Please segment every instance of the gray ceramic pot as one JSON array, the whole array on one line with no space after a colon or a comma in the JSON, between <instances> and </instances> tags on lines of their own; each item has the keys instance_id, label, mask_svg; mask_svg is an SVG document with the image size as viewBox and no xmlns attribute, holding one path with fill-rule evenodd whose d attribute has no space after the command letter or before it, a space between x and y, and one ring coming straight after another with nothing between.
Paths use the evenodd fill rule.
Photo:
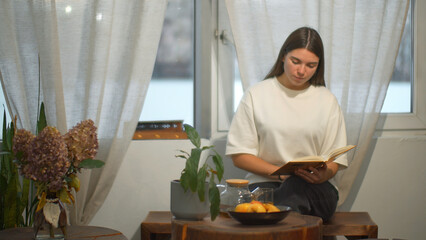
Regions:
<instances>
[{"instance_id":1,"label":"gray ceramic pot","mask_svg":"<svg viewBox=\"0 0 426 240\"><path fill-rule=\"evenodd\" d=\"M209 213L210 204L208 196L208 182L206 182L205 189L206 189L205 194L205 201L203 202L200 201L197 193L194 193L189 190L185 192L180 184L179 180L172 180L171 183L171 198L170 203L171 212L175 218L179 219L192 220L201 220L206 217Z\"/></svg>"}]
</instances>

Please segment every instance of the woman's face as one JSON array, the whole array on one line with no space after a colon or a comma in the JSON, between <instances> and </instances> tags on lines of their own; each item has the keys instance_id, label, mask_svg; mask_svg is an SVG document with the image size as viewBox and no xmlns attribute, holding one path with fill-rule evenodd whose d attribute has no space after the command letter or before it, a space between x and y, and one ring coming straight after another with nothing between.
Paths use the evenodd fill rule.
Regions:
<instances>
[{"instance_id":1,"label":"woman's face","mask_svg":"<svg viewBox=\"0 0 426 240\"><path fill-rule=\"evenodd\" d=\"M279 77L279 81L286 87L290 89L297 90L302 90L306 88L310 85L309 81L315 73L317 69L319 62L319 57L310 51L306 49L302 48L298 48L293 50L286 54L283 60L284 68L284 73Z\"/></svg>"}]
</instances>

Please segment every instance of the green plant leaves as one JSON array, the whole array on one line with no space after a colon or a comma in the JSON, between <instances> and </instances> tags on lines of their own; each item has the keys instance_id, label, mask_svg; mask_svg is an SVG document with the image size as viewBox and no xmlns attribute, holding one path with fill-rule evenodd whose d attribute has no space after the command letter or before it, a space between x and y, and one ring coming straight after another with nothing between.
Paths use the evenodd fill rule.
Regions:
<instances>
[{"instance_id":1,"label":"green plant leaves","mask_svg":"<svg viewBox=\"0 0 426 240\"><path fill-rule=\"evenodd\" d=\"M87 169L99 168L103 166L104 166L105 163L104 162L100 160L90 159L86 159L81 162L80 161L79 167Z\"/></svg>"},{"instance_id":2,"label":"green plant leaves","mask_svg":"<svg viewBox=\"0 0 426 240\"><path fill-rule=\"evenodd\" d=\"M209 193L210 207L210 211L211 219L213 222L218 215L219 215L220 209L220 194L218 189L215 183L214 179L214 175L212 174L210 178L209 187Z\"/></svg>"},{"instance_id":3,"label":"green plant leaves","mask_svg":"<svg viewBox=\"0 0 426 240\"><path fill-rule=\"evenodd\" d=\"M36 135L42 131L47 125L47 122L44 108L44 104L42 101L40 108L40 113L39 118L37 122L37 126Z\"/></svg>"},{"instance_id":4,"label":"green plant leaves","mask_svg":"<svg viewBox=\"0 0 426 240\"><path fill-rule=\"evenodd\" d=\"M6 121L6 113L4 110L3 125L3 132L2 153L0 156L0 213L0 229L20 226L24 226L25 224L22 214L25 208L28 204L28 188L27 181L23 179L22 188L17 166L13 162L13 155L11 154L12 146L12 141L14 133L14 127L13 123L7 124Z\"/></svg>"},{"instance_id":5,"label":"green plant leaves","mask_svg":"<svg viewBox=\"0 0 426 240\"><path fill-rule=\"evenodd\" d=\"M216 172L219 182L222 180L224 172L224 167L222 159L222 158L215 150L216 154L212 158L215 165L216 170L217 174Z\"/></svg>"},{"instance_id":6,"label":"green plant leaves","mask_svg":"<svg viewBox=\"0 0 426 240\"><path fill-rule=\"evenodd\" d=\"M19 224L20 223L19 214L19 207L20 199L18 195L19 190L18 188L19 180L16 172L15 170L12 174L11 180L8 183L5 194L4 199L4 203L6 207L4 209L4 224L5 228L10 228L15 226L15 224Z\"/></svg>"},{"instance_id":7,"label":"green plant leaves","mask_svg":"<svg viewBox=\"0 0 426 240\"><path fill-rule=\"evenodd\" d=\"M195 128L194 128L188 124L184 124L185 132L186 132L188 137L192 143L196 148L200 148L201 144L201 140L198 133Z\"/></svg>"},{"instance_id":8,"label":"green plant leaves","mask_svg":"<svg viewBox=\"0 0 426 240\"><path fill-rule=\"evenodd\" d=\"M197 188L198 196L201 202L205 201L205 182L207 175L207 169L208 165L206 164L204 164L202 168L201 167L198 173L197 180Z\"/></svg>"}]
</instances>

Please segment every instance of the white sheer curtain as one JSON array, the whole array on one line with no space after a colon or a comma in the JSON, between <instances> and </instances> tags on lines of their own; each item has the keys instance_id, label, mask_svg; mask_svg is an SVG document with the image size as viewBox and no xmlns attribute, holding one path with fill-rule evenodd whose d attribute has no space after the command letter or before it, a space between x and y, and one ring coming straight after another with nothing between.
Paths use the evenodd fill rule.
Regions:
<instances>
[{"instance_id":1,"label":"white sheer curtain","mask_svg":"<svg viewBox=\"0 0 426 240\"><path fill-rule=\"evenodd\" d=\"M348 143L357 145L357 149L348 155L349 165L348 169L339 172L336 178L340 192L339 206L345 201L362 163L370 144L385 96L392 73L404 25L409 4L409 0L317 0L271 0L265 1L235 0L225 0L232 30L244 89L264 78L276 59L280 48L288 35L294 30L303 26L309 26L318 30L324 42L326 66L325 77L328 87L337 97L344 113L347 127Z\"/></svg>"},{"instance_id":2,"label":"white sheer curtain","mask_svg":"<svg viewBox=\"0 0 426 240\"><path fill-rule=\"evenodd\" d=\"M38 53L40 57L41 99L45 104L48 124L55 126L63 133L82 120L92 118L98 128L99 150L96 158L106 162L103 168L90 171L86 170L80 175L81 187L75 204L70 210L71 224L88 224L103 203L111 187L133 135L140 115L148 86L152 73L161 32L167 0L111 0L95 1L91 0L71 1L0 1L0 67L4 92L11 114L18 116L18 127L35 130L38 109L39 75Z\"/></svg>"}]
</instances>

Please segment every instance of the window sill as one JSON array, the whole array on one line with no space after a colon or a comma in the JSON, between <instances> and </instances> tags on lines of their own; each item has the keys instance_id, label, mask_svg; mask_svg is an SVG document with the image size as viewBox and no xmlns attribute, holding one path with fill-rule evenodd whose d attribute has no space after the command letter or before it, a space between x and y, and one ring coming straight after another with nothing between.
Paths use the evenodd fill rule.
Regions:
<instances>
[{"instance_id":1,"label":"window sill","mask_svg":"<svg viewBox=\"0 0 426 240\"><path fill-rule=\"evenodd\" d=\"M178 120L179 121L155 121L139 122L132 139L135 140L142 140L155 139L159 140L164 139L188 139L187 134L183 130L182 121Z\"/></svg>"}]
</instances>

